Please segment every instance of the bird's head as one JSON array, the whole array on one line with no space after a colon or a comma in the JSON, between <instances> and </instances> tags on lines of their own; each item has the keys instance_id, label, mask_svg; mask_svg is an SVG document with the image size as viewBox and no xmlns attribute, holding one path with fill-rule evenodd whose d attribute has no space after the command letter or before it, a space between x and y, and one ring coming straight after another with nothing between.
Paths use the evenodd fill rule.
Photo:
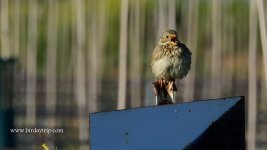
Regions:
<instances>
[{"instance_id":1,"label":"bird's head","mask_svg":"<svg viewBox=\"0 0 267 150\"><path fill-rule=\"evenodd\" d=\"M174 46L178 44L179 42L177 35L177 32L174 30L168 30L164 32L160 38L159 44L164 45L170 45Z\"/></svg>"}]
</instances>

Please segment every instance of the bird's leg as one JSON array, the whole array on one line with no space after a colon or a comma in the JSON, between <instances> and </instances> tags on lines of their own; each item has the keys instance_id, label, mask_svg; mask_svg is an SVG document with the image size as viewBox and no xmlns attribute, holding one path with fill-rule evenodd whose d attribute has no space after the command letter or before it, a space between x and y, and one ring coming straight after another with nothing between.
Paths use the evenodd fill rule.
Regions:
<instances>
[{"instance_id":1,"label":"bird's leg","mask_svg":"<svg viewBox=\"0 0 267 150\"><path fill-rule=\"evenodd\" d=\"M163 95L162 94L163 97L161 98L166 99L167 99L168 92L166 86L168 83L166 79L165 81L162 77L159 81L158 79L158 83L160 87L159 88L159 89Z\"/></svg>"},{"instance_id":2,"label":"bird's leg","mask_svg":"<svg viewBox=\"0 0 267 150\"><path fill-rule=\"evenodd\" d=\"M164 79L162 78L158 81L159 83L161 88L162 88L164 83Z\"/></svg>"}]
</instances>

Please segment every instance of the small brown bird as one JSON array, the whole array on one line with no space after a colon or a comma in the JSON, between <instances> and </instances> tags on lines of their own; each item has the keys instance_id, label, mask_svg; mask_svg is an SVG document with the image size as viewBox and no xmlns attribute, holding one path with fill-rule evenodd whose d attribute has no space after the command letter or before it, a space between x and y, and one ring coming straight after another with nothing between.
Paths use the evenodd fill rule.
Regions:
<instances>
[{"instance_id":1,"label":"small brown bird","mask_svg":"<svg viewBox=\"0 0 267 150\"><path fill-rule=\"evenodd\" d=\"M182 43L178 40L177 33L175 30L167 30L167 31L163 33L152 54L151 61L151 63L152 71L155 77L158 81L161 87L163 83L167 83L171 85L171 90L176 91L177 89L175 83L175 79L181 79L185 77L188 73L190 69L191 61L191 55L192 55L189 49Z\"/></svg>"}]
</instances>

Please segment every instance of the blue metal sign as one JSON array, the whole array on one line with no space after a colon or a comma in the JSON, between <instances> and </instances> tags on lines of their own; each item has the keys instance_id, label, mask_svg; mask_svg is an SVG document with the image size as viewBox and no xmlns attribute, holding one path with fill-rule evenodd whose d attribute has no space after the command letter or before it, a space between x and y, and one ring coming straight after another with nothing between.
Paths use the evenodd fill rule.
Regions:
<instances>
[{"instance_id":1,"label":"blue metal sign","mask_svg":"<svg viewBox=\"0 0 267 150\"><path fill-rule=\"evenodd\" d=\"M198 101L186 103L167 105L150 107L121 110L108 112L92 113L90 115L90 146L91 150L171 150L194 149L202 148L205 149L220 149L225 147L223 146L241 149L245 148L245 130L244 107L244 102L243 97L233 97L235 98L218 99L212 100ZM220 138L221 135L228 136ZM238 146L234 141L238 142Z\"/></svg>"}]
</instances>

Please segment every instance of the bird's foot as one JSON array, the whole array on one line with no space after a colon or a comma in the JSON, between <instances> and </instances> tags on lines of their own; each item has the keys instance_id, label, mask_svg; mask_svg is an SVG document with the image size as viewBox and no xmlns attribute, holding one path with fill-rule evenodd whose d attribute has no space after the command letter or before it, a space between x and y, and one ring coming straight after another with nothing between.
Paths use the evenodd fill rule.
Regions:
<instances>
[{"instance_id":1,"label":"bird's foot","mask_svg":"<svg viewBox=\"0 0 267 150\"><path fill-rule=\"evenodd\" d=\"M169 82L168 83L168 91L173 91L173 82L171 81Z\"/></svg>"},{"instance_id":2,"label":"bird's foot","mask_svg":"<svg viewBox=\"0 0 267 150\"><path fill-rule=\"evenodd\" d=\"M177 91L177 89L174 79L173 81L171 80L172 81L168 81L167 85L168 83L168 90L171 91Z\"/></svg>"}]
</instances>

